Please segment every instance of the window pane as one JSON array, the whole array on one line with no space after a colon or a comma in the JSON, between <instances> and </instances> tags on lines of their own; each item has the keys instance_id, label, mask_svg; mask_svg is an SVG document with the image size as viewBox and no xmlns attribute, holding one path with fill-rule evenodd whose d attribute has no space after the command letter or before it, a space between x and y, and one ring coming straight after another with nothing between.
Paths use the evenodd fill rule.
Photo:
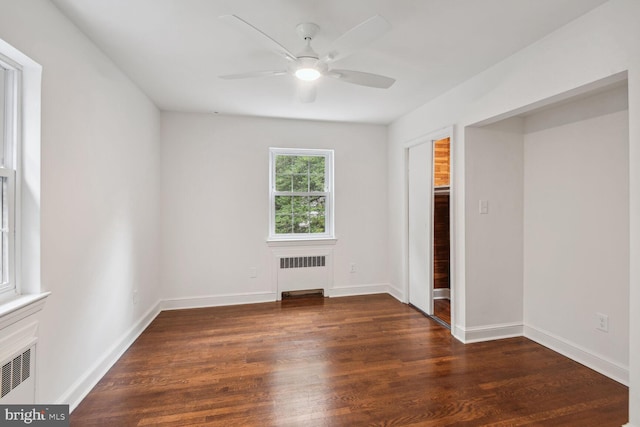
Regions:
<instances>
[{"instance_id":1,"label":"window pane","mask_svg":"<svg viewBox=\"0 0 640 427\"><path fill-rule=\"evenodd\" d=\"M6 85L7 73L4 68L0 67L0 165L4 165L5 149L4 137L5 135L5 120L6 98Z\"/></svg>"},{"instance_id":2,"label":"window pane","mask_svg":"<svg viewBox=\"0 0 640 427\"><path fill-rule=\"evenodd\" d=\"M310 174L309 177L309 191L323 192L325 187L324 178L324 174Z\"/></svg>"},{"instance_id":3,"label":"window pane","mask_svg":"<svg viewBox=\"0 0 640 427\"><path fill-rule=\"evenodd\" d=\"M293 233L310 233L310 226L309 217L308 213L303 213L305 214L294 215L293 222Z\"/></svg>"},{"instance_id":4,"label":"window pane","mask_svg":"<svg viewBox=\"0 0 640 427\"><path fill-rule=\"evenodd\" d=\"M6 177L2 177L0 180L0 225L1 229L0 234L0 282L4 283L8 282L8 272L7 268L8 262L8 201L7 199L8 193L7 189L8 181Z\"/></svg>"},{"instance_id":5,"label":"window pane","mask_svg":"<svg viewBox=\"0 0 640 427\"><path fill-rule=\"evenodd\" d=\"M293 232L293 225L292 196L275 196L275 232L278 234L288 234Z\"/></svg>"},{"instance_id":6,"label":"window pane","mask_svg":"<svg viewBox=\"0 0 640 427\"><path fill-rule=\"evenodd\" d=\"M275 213L278 215L285 214L291 214L292 210L291 206L292 202L292 196L275 196L275 205L276 209Z\"/></svg>"},{"instance_id":7,"label":"window pane","mask_svg":"<svg viewBox=\"0 0 640 427\"><path fill-rule=\"evenodd\" d=\"M309 191L308 188L308 175L306 174L295 174L297 175L293 175L293 191L296 192L305 192Z\"/></svg>"},{"instance_id":8,"label":"window pane","mask_svg":"<svg viewBox=\"0 0 640 427\"><path fill-rule=\"evenodd\" d=\"M289 234L293 232L293 216L290 214L284 214L282 215L276 215L275 220L275 234Z\"/></svg>"},{"instance_id":9,"label":"window pane","mask_svg":"<svg viewBox=\"0 0 640 427\"><path fill-rule=\"evenodd\" d=\"M325 216L323 215L319 215L311 217L310 218L310 232L313 233L324 233L326 230Z\"/></svg>"},{"instance_id":10,"label":"window pane","mask_svg":"<svg viewBox=\"0 0 640 427\"><path fill-rule=\"evenodd\" d=\"M292 213L297 214L307 213L308 211L309 198L306 196L293 196L291 197L292 209Z\"/></svg>"},{"instance_id":11,"label":"window pane","mask_svg":"<svg viewBox=\"0 0 640 427\"><path fill-rule=\"evenodd\" d=\"M276 175L276 191L279 191L288 192L292 191L292 175L288 174L284 174L280 175Z\"/></svg>"},{"instance_id":12,"label":"window pane","mask_svg":"<svg viewBox=\"0 0 640 427\"><path fill-rule=\"evenodd\" d=\"M7 266L9 262L9 241L8 237L9 217L9 211L8 213L9 204L7 198L9 194L7 190L8 180L3 176L0 180L0 228L2 229L0 232L0 282L4 283L8 283L8 273Z\"/></svg>"},{"instance_id":13,"label":"window pane","mask_svg":"<svg viewBox=\"0 0 640 427\"><path fill-rule=\"evenodd\" d=\"M309 211L311 215L326 215L326 198L323 196L313 196L309 198Z\"/></svg>"},{"instance_id":14,"label":"window pane","mask_svg":"<svg viewBox=\"0 0 640 427\"><path fill-rule=\"evenodd\" d=\"M294 173L307 175L309 168L309 156L292 156L293 161L292 166L292 172Z\"/></svg>"},{"instance_id":15,"label":"window pane","mask_svg":"<svg viewBox=\"0 0 640 427\"><path fill-rule=\"evenodd\" d=\"M3 230L7 230L8 226L8 214L7 210L8 206L7 195L8 195L7 188L7 177L0 177L0 228Z\"/></svg>"},{"instance_id":16,"label":"window pane","mask_svg":"<svg viewBox=\"0 0 640 427\"><path fill-rule=\"evenodd\" d=\"M293 196L292 199L293 227L293 233L309 233L309 197L303 196Z\"/></svg>"},{"instance_id":17,"label":"window pane","mask_svg":"<svg viewBox=\"0 0 640 427\"><path fill-rule=\"evenodd\" d=\"M310 233L324 233L326 230L326 198L322 196L320 197L310 197L309 205L310 225Z\"/></svg>"},{"instance_id":18,"label":"window pane","mask_svg":"<svg viewBox=\"0 0 640 427\"><path fill-rule=\"evenodd\" d=\"M292 164L292 156L283 156L277 155L275 160L276 164L275 170L277 175L280 174L289 174L292 172L291 168Z\"/></svg>"},{"instance_id":19,"label":"window pane","mask_svg":"<svg viewBox=\"0 0 640 427\"><path fill-rule=\"evenodd\" d=\"M309 169L310 173L315 174L320 174L324 175L325 169L325 158L320 156L314 156L309 158Z\"/></svg>"},{"instance_id":20,"label":"window pane","mask_svg":"<svg viewBox=\"0 0 640 427\"><path fill-rule=\"evenodd\" d=\"M6 283L9 281L8 278L8 237L6 232L0 232L1 239L0 246L2 249L2 255L0 263L0 279L2 283Z\"/></svg>"},{"instance_id":21,"label":"window pane","mask_svg":"<svg viewBox=\"0 0 640 427\"><path fill-rule=\"evenodd\" d=\"M321 192L325 190L325 184L324 180L325 176L325 158L320 156L310 157L309 164L309 183L310 191L316 191Z\"/></svg>"}]
</instances>

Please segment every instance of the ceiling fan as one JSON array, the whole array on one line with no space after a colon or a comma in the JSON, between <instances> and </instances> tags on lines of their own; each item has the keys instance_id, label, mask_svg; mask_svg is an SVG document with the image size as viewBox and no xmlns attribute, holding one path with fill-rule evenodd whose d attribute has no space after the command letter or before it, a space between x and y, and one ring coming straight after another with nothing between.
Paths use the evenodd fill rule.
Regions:
<instances>
[{"instance_id":1,"label":"ceiling fan","mask_svg":"<svg viewBox=\"0 0 640 427\"><path fill-rule=\"evenodd\" d=\"M294 54L264 32L236 15L225 15L220 18L244 32L252 35L268 49L286 60L288 64L280 70L258 71L218 76L223 79L238 79L276 76L288 74L295 76L298 84L298 96L302 102L314 102L316 95L316 87L315 82L322 77L328 77L349 83L376 88L387 89L393 85L395 79L381 75L352 70L336 69L329 67L334 63L345 58L374 40L387 31L390 25L384 18L378 15L371 17L353 28L334 41L326 53L321 56L311 47L311 42L319 30L318 25L311 23L299 24L296 28L297 32L307 44L299 54Z\"/></svg>"}]
</instances>

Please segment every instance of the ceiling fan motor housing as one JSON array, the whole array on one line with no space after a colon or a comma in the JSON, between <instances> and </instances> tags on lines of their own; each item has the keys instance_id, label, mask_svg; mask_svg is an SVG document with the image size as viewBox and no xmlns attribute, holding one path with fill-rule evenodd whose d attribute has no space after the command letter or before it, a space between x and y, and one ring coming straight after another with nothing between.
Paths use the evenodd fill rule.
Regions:
<instances>
[{"instance_id":1,"label":"ceiling fan motor housing","mask_svg":"<svg viewBox=\"0 0 640 427\"><path fill-rule=\"evenodd\" d=\"M320 29L319 26L313 23L301 23L296 26L296 30L299 36L304 40L309 40L313 39Z\"/></svg>"}]
</instances>

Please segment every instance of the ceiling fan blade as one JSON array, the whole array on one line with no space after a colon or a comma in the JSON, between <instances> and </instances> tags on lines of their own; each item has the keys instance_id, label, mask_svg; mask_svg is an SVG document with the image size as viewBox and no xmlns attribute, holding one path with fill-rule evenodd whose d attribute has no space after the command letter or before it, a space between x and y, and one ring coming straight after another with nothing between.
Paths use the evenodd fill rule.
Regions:
<instances>
[{"instance_id":1,"label":"ceiling fan blade","mask_svg":"<svg viewBox=\"0 0 640 427\"><path fill-rule=\"evenodd\" d=\"M297 59L295 55L271 37L256 27L236 15L224 15L219 18L242 31L251 35L265 47L278 55L283 56L288 60L293 61Z\"/></svg>"},{"instance_id":2,"label":"ceiling fan blade","mask_svg":"<svg viewBox=\"0 0 640 427\"><path fill-rule=\"evenodd\" d=\"M284 75L288 72L284 70L279 70L277 71L261 71L241 73L236 74L224 75L218 77L226 80L243 79L248 78L253 78L266 77Z\"/></svg>"},{"instance_id":3,"label":"ceiling fan blade","mask_svg":"<svg viewBox=\"0 0 640 427\"><path fill-rule=\"evenodd\" d=\"M342 70L334 69L326 75L342 81L350 83L369 87L385 89L389 88L395 83L395 79L380 75L350 70Z\"/></svg>"},{"instance_id":4,"label":"ceiling fan blade","mask_svg":"<svg viewBox=\"0 0 640 427\"><path fill-rule=\"evenodd\" d=\"M348 56L357 50L365 46L386 32L390 28L390 24L380 15L375 15L351 29L333 42L329 50L321 59L325 63L335 62Z\"/></svg>"},{"instance_id":5,"label":"ceiling fan blade","mask_svg":"<svg viewBox=\"0 0 640 427\"><path fill-rule=\"evenodd\" d=\"M297 82L297 95L300 102L305 103L311 103L315 101L316 97L316 82L303 81L299 80Z\"/></svg>"}]
</instances>

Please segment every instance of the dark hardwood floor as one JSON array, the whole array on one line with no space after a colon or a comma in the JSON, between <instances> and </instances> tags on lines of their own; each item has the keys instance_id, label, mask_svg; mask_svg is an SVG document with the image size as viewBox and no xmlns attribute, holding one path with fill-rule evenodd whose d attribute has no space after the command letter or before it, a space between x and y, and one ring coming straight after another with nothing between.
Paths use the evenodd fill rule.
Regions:
<instances>
[{"instance_id":1,"label":"dark hardwood floor","mask_svg":"<svg viewBox=\"0 0 640 427\"><path fill-rule=\"evenodd\" d=\"M519 338L465 345L452 338L448 330L412 308L385 294L359 297L300 299L282 302L162 312L71 415L71 426L307 426L578 426L619 427L627 421L628 388L527 339Z\"/></svg>"}]
</instances>

